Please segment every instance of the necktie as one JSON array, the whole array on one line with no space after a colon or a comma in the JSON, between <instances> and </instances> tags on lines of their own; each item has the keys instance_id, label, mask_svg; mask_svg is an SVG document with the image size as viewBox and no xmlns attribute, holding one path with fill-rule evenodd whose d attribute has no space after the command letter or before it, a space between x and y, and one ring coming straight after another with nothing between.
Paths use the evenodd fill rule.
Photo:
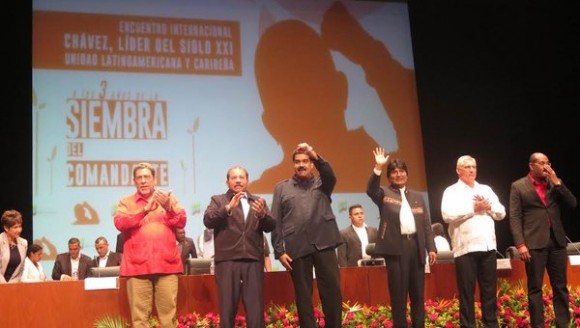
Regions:
<instances>
[{"instance_id":1,"label":"necktie","mask_svg":"<svg viewBox=\"0 0 580 328\"><path fill-rule=\"evenodd\" d=\"M414 216L405 195L405 188L400 188L401 196L401 205L400 214L401 234L412 234L416 232L416 229L414 220Z\"/></svg>"}]
</instances>

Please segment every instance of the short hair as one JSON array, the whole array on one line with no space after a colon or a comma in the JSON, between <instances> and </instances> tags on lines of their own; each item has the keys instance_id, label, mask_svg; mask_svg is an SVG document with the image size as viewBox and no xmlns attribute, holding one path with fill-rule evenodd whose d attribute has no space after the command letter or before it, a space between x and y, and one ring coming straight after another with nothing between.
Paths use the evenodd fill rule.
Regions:
<instances>
[{"instance_id":1,"label":"short hair","mask_svg":"<svg viewBox=\"0 0 580 328\"><path fill-rule=\"evenodd\" d=\"M226 180L229 180L229 175L231 171L235 169L239 169L243 170L245 174L247 179L249 179L249 174L246 168L242 167L243 166L235 165L237 166L230 167L227 171L226 176Z\"/></svg>"},{"instance_id":2,"label":"short hair","mask_svg":"<svg viewBox=\"0 0 580 328\"><path fill-rule=\"evenodd\" d=\"M80 247L80 241L77 237L73 237L69 239L68 244L69 245L75 244L79 244Z\"/></svg>"},{"instance_id":3,"label":"short hair","mask_svg":"<svg viewBox=\"0 0 580 328\"><path fill-rule=\"evenodd\" d=\"M27 249L26 256L28 257L32 254L37 252L43 249L41 245L37 244L31 244L33 245L29 245Z\"/></svg>"},{"instance_id":4,"label":"short hair","mask_svg":"<svg viewBox=\"0 0 580 328\"><path fill-rule=\"evenodd\" d=\"M142 162L137 164L133 167L133 178L135 178L135 173L136 175L137 170L144 169L149 169L153 177L155 177L155 170L153 166L149 163L145 162Z\"/></svg>"},{"instance_id":5,"label":"short hair","mask_svg":"<svg viewBox=\"0 0 580 328\"><path fill-rule=\"evenodd\" d=\"M388 163L387 168L387 177L396 169L401 169L405 171L408 175L408 172L407 165L405 161L401 159L394 159Z\"/></svg>"},{"instance_id":6,"label":"short hair","mask_svg":"<svg viewBox=\"0 0 580 328\"><path fill-rule=\"evenodd\" d=\"M542 156L546 156L546 155L540 152L535 152L530 155L529 160L530 163L534 163L538 162L538 157L544 155Z\"/></svg>"},{"instance_id":7,"label":"short hair","mask_svg":"<svg viewBox=\"0 0 580 328\"><path fill-rule=\"evenodd\" d=\"M3 227L10 228L17 224L23 225L22 224L23 222L21 213L19 211L11 209L12 210L7 210L3 212L1 219L2 225Z\"/></svg>"},{"instance_id":8,"label":"short hair","mask_svg":"<svg viewBox=\"0 0 580 328\"><path fill-rule=\"evenodd\" d=\"M308 155L309 159L313 160L307 149L300 148L296 148L293 152L292 157L292 161L294 162L296 155L300 154L304 154Z\"/></svg>"},{"instance_id":9,"label":"short hair","mask_svg":"<svg viewBox=\"0 0 580 328\"><path fill-rule=\"evenodd\" d=\"M355 204L351 205L348 209L349 216L351 214L352 210L356 209L357 208L361 208L362 210L362 205L360 204Z\"/></svg>"},{"instance_id":10,"label":"short hair","mask_svg":"<svg viewBox=\"0 0 580 328\"><path fill-rule=\"evenodd\" d=\"M432 224L432 229L433 233L437 236L445 236L444 228L442 224L438 222Z\"/></svg>"},{"instance_id":11,"label":"short hair","mask_svg":"<svg viewBox=\"0 0 580 328\"><path fill-rule=\"evenodd\" d=\"M473 161L475 164L476 162L475 158L469 155L464 155L460 157L459 157L456 164L456 168L458 168L462 167L468 162Z\"/></svg>"},{"instance_id":12,"label":"short hair","mask_svg":"<svg viewBox=\"0 0 580 328\"><path fill-rule=\"evenodd\" d=\"M108 245L108 240L103 236L98 237L95 241L95 244L97 244L101 241L102 241L106 242L104 243Z\"/></svg>"}]
</instances>

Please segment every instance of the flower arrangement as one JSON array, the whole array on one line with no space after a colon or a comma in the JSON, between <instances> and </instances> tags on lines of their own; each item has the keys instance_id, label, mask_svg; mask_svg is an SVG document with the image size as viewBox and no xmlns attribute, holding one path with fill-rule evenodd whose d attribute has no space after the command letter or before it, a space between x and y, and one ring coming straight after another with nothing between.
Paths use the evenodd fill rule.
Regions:
<instances>
[{"instance_id":1,"label":"flower arrangement","mask_svg":"<svg viewBox=\"0 0 580 328\"><path fill-rule=\"evenodd\" d=\"M504 279L498 279L497 299L498 319L501 327L517 328L530 326L529 317L527 295L524 283L520 281L513 284ZM369 305L347 302L343 303L342 327L357 328L392 327L391 307L387 305ZM459 301L456 297L452 299L429 299L425 301L425 327L434 328L447 327L445 328L459 327ZM283 305L269 304L266 309L264 315L267 328L292 328L299 327L299 320L295 303L288 306ZM202 315L194 312L178 316L177 328L184 328L219 327L219 314L209 313ZM570 304L571 318L570 327L580 327L580 285L570 289ZM546 327L555 327L554 314L551 289L544 284L543 290L545 311ZM319 327L325 327L324 315L319 304L314 310L314 315ZM482 328L480 303L475 302L477 326ZM235 328L246 327L245 316L237 315ZM153 328L159 327L157 322L153 317L149 324ZM410 324L410 316L408 320Z\"/></svg>"}]
</instances>

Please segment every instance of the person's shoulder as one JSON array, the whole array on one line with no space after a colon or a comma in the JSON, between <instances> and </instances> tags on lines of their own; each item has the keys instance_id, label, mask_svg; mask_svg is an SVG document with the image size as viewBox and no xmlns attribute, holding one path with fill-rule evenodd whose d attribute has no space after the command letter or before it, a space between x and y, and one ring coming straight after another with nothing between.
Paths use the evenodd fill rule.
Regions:
<instances>
[{"instance_id":1,"label":"person's shoulder","mask_svg":"<svg viewBox=\"0 0 580 328\"><path fill-rule=\"evenodd\" d=\"M283 187L288 184L293 182L293 179L291 178L287 178L285 179L280 181L276 183L275 188L276 189L282 188Z\"/></svg>"},{"instance_id":2,"label":"person's shoulder","mask_svg":"<svg viewBox=\"0 0 580 328\"><path fill-rule=\"evenodd\" d=\"M466 185L459 180L458 180L452 184L448 185L444 190L444 192L448 192L455 191L464 186Z\"/></svg>"},{"instance_id":3,"label":"person's shoulder","mask_svg":"<svg viewBox=\"0 0 580 328\"><path fill-rule=\"evenodd\" d=\"M26 247L28 246L28 241L25 239L21 237L18 237L17 240L18 243Z\"/></svg>"},{"instance_id":4,"label":"person's shoulder","mask_svg":"<svg viewBox=\"0 0 580 328\"><path fill-rule=\"evenodd\" d=\"M88 261L92 261L91 257L87 256L89 255L83 254L81 253L80 255L81 259L88 260Z\"/></svg>"},{"instance_id":5,"label":"person's shoulder","mask_svg":"<svg viewBox=\"0 0 580 328\"><path fill-rule=\"evenodd\" d=\"M374 226L370 225L367 225L367 229L370 230L378 231L378 228Z\"/></svg>"},{"instance_id":6,"label":"person's shoulder","mask_svg":"<svg viewBox=\"0 0 580 328\"><path fill-rule=\"evenodd\" d=\"M340 233L343 235L349 234L352 230L352 226L350 225L348 225L348 226L340 230Z\"/></svg>"},{"instance_id":7,"label":"person's shoulder","mask_svg":"<svg viewBox=\"0 0 580 328\"><path fill-rule=\"evenodd\" d=\"M480 183L477 182L478 187L482 189L486 189L485 190L493 192L493 190L491 186L486 184Z\"/></svg>"},{"instance_id":8,"label":"person's shoulder","mask_svg":"<svg viewBox=\"0 0 580 328\"><path fill-rule=\"evenodd\" d=\"M120 201L134 200L136 197L137 193L135 192L127 194L121 196L119 200Z\"/></svg>"},{"instance_id":9,"label":"person's shoulder","mask_svg":"<svg viewBox=\"0 0 580 328\"><path fill-rule=\"evenodd\" d=\"M529 181L529 177L527 175L522 177L521 177L512 182L512 185L517 185L525 183L527 181Z\"/></svg>"},{"instance_id":10,"label":"person's shoulder","mask_svg":"<svg viewBox=\"0 0 580 328\"><path fill-rule=\"evenodd\" d=\"M61 253L56 255L55 261L60 261L64 260L68 257L70 256L68 252L64 252L66 253Z\"/></svg>"},{"instance_id":11,"label":"person's shoulder","mask_svg":"<svg viewBox=\"0 0 580 328\"><path fill-rule=\"evenodd\" d=\"M222 199L227 197L227 193L222 193L220 194L215 194L210 197L213 199Z\"/></svg>"},{"instance_id":12,"label":"person's shoulder","mask_svg":"<svg viewBox=\"0 0 580 328\"><path fill-rule=\"evenodd\" d=\"M456 181L448 185L447 186L445 189L449 189L458 187L459 185L460 187L460 183L461 181L460 180L456 180Z\"/></svg>"}]
</instances>

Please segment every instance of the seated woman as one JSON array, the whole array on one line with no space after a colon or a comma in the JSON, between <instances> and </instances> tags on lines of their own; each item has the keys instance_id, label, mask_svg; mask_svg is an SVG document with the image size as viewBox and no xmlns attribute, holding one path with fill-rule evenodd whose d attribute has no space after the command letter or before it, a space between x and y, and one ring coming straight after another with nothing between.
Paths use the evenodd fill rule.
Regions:
<instances>
[{"instance_id":1,"label":"seated woman","mask_svg":"<svg viewBox=\"0 0 580 328\"><path fill-rule=\"evenodd\" d=\"M22 230L22 222L23 222L21 213L15 210L7 210L2 214L1 221L4 232L0 233L0 284L5 283L12 283L19 282L22 274L24 260L28 243L26 239L20 237Z\"/></svg>"},{"instance_id":2,"label":"seated woman","mask_svg":"<svg viewBox=\"0 0 580 328\"><path fill-rule=\"evenodd\" d=\"M46 280L46 276L44 272L42 267L39 262L42 258L43 252L42 246L36 244L32 244L27 250L27 256L24 263L24 268L21 279L21 282L37 282Z\"/></svg>"}]
</instances>

